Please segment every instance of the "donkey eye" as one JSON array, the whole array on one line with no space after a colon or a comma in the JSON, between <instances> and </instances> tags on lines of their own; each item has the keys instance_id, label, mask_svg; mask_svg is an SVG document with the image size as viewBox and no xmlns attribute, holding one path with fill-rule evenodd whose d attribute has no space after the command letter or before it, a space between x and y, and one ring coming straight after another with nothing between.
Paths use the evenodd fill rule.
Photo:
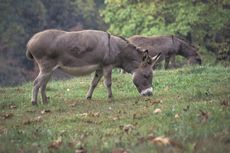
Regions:
<instances>
[{"instance_id":1,"label":"donkey eye","mask_svg":"<svg viewBox=\"0 0 230 153\"><path fill-rule=\"evenodd\" d=\"M151 75L144 74L145 79L146 78L149 78L150 76Z\"/></svg>"}]
</instances>

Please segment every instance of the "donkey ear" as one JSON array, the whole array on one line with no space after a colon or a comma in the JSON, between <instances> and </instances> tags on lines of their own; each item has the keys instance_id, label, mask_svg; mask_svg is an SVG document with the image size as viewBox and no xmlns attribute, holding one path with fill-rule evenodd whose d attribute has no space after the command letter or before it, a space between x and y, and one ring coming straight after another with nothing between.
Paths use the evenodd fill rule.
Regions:
<instances>
[{"instance_id":1,"label":"donkey ear","mask_svg":"<svg viewBox=\"0 0 230 153\"><path fill-rule=\"evenodd\" d=\"M153 66L157 63L161 56L161 53L158 53L156 56L152 57L152 66Z\"/></svg>"},{"instance_id":2,"label":"donkey ear","mask_svg":"<svg viewBox=\"0 0 230 153\"><path fill-rule=\"evenodd\" d=\"M144 53L143 54L142 61L144 61L148 58L149 54L147 49L143 51Z\"/></svg>"}]
</instances>

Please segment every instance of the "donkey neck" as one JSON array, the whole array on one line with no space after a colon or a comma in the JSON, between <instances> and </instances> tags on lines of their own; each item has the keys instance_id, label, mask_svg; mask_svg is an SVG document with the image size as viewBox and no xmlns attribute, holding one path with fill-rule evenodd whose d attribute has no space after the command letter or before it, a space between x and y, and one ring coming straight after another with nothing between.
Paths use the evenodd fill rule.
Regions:
<instances>
[{"instance_id":1,"label":"donkey neck","mask_svg":"<svg viewBox=\"0 0 230 153\"><path fill-rule=\"evenodd\" d=\"M177 39L179 47L180 45L179 49L180 47L178 54L188 59L192 57L197 56L196 50L195 52L194 49L190 44L189 45L187 41L186 43L185 41L178 38Z\"/></svg>"},{"instance_id":2,"label":"donkey neck","mask_svg":"<svg viewBox=\"0 0 230 153\"><path fill-rule=\"evenodd\" d=\"M118 58L119 67L123 69L127 72L129 73L133 73L139 66L141 63L142 59L142 55L141 51L138 51L136 47L131 44L127 41L120 38L116 38L118 39L118 43L119 53L120 51Z\"/></svg>"}]
</instances>

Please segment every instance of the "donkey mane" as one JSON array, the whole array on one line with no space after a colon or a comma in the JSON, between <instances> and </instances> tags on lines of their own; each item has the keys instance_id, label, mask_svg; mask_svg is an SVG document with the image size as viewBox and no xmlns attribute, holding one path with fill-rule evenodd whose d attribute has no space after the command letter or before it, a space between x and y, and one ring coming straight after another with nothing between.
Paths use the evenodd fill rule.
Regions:
<instances>
[{"instance_id":1,"label":"donkey mane","mask_svg":"<svg viewBox=\"0 0 230 153\"><path fill-rule=\"evenodd\" d=\"M174 38L176 38L185 44L188 45L192 46L192 47L197 49L197 47L195 45L184 38L179 36L173 36L172 38L176 37Z\"/></svg>"},{"instance_id":2,"label":"donkey mane","mask_svg":"<svg viewBox=\"0 0 230 153\"><path fill-rule=\"evenodd\" d=\"M116 36L123 40L129 45L130 45L135 48L138 52L143 53L143 51L138 47L134 44L132 43L124 37L122 36Z\"/></svg>"}]
</instances>

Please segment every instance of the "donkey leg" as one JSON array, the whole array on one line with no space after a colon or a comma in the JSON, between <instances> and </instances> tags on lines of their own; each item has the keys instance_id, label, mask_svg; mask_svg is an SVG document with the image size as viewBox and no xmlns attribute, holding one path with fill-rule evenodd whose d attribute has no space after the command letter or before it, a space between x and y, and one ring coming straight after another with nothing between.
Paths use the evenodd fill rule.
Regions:
<instances>
[{"instance_id":1,"label":"donkey leg","mask_svg":"<svg viewBox=\"0 0 230 153\"><path fill-rule=\"evenodd\" d=\"M46 74L48 75L44 76L42 81L41 82L41 92L42 100L43 104L47 104L48 103L48 99L46 95L46 87L49 80L51 76L51 74Z\"/></svg>"},{"instance_id":2,"label":"donkey leg","mask_svg":"<svg viewBox=\"0 0 230 153\"><path fill-rule=\"evenodd\" d=\"M45 93L46 85L51 75L52 74L48 74L46 73L40 72L38 76L35 80L34 83L34 87L32 93L32 100L31 100L33 105L37 105L37 98L39 89L41 86L41 92L43 103L44 103L47 98Z\"/></svg>"},{"instance_id":3,"label":"donkey leg","mask_svg":"<svg viewBox=\"0 0 230 153\"><path fill-rule=\"evenodd\" d=\"M42 76L41 72L40 72L36 79L34 81L34 86L32 92L32 98L31 99L32 105L37 105L37 100L38 92L40 87L40 83L41 77Z\"/></svg>"},{"instance_id":4,"label":"donkey leg","mask_svg":"<svg viewBox=\"0 0 230 153\"><path fill-rule=\"evenodd\" d=\"M89 90L88 90L86 98L89 99L93 98L92 97L93 92L101 78L103 73L102 72L101 68L100 70L98 70L96 71L90 86Z\"/></svg>"},{"instance_id":5,"label":"donkey leg","mask_svg":"<svg viewBox=\"0 0 230 153\"><path fill-rule=\"evenodd\" d=\"M110 66L108 66L104 68L103 71L104 79L105 77L104 83L107 89L108 95L108 97L109 99L113 97L112 92L111 85L112 87L112 68L114 67Z\"/></svg>"},{"instance_id":6,"label":"donkey leg","mask_svg":"<svg viewBox=\"0 0 230 153\"><path fill-rule=\"evenodd\" d=\"M164 67L166 69L168 69L169 65L170 56L165 56L165 60Z\"/></svg>"},{"instance_id":7,"label":"donkey leg","mask_svg":"<svg viewBox=\"0 0 230 153\"><path fill-rule=\"evenodd\" d=\"M170 59L172 67L175 68L176 66L176 58L175 60L176 56L175 58L176 55L172 55Z\"/></svg>"}]
</instances>

